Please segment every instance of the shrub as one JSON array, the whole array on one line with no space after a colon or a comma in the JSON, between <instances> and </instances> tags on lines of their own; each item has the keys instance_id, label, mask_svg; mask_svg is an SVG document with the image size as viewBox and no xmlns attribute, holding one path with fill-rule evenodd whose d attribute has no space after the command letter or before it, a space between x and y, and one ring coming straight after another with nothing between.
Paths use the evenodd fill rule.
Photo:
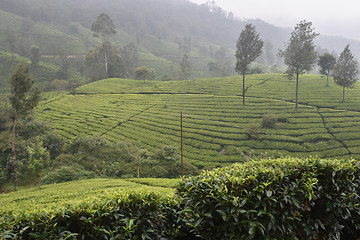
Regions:
<instances>
[{"instance_id":1,"label":"shrub","mask_svg":"<svg viewBox=\"0 0 360 240\"><path fill-rule=\"evenodd\" d=\"M114 196L108 196L93 202L84 203L79 205L73 205L66 208L47 213L43 212L40 213L22 214L16 217L5 213L0 216L0 239L15 239L132 239L136 240L145 239L197 239L189 233L188 228L179 217L180 206L175 198L154 193L138 192L124 192L120 194L114 193Z\"/></svg>"},{"instance_id":2,"label":"shrub","mask_svg":"<svg viewBox=\"0 0 360 240\"><path fill-rule=\"evenodd\" d=\"M73 165L69 166L63 166L47 174L42 180L42 184L49 184L65 182L83 179L95 178L95 173L88 171L86 171L83 167L76 165Z\"/></svg>"},{"instance_id":3,"label":"shrub","mask_svg":"<svg viewBox=\"0 0 360 240\"><path fill-rule=\"evenodd\" d=\"M259 129L258 125L251 124L247 129L246 135L247 133L247 139L250 140L256 140L257 138L258 132L259 134Z\"/></svg>"},{"instance_id":4,"label":"shrub","mask_svg":"<svg viewBox=\"0 0 360 240\"><path fill-rule=\"evenodd\" d=\"M184 205L183 215L189 226L193 227L194 234L198 235L205 239L356 239L356 233L360 228L360 198L359 194L360 184L360 163L354 160L343 161L309 158L307 159L285 159L254 161L206 172L198 176L185 179L178 186L177 193Z\"/></svg>"},{"instance_id":5,"label":"shrub","mask_svg":"<svg viewBox=\"0 0 360 240\"><path fill-rule=\"evenodd\" d=\"M277 117L277 122L285 123L289 123L290 122L288 118L286 117L279 117L278 119Z\"/></svg>"},{"instance_id":6,"label":"shrub","mask_svg":"<svg viewBox=\"0 0 360 240\"><path fill-rule=\"evenodd\" d=\"M275 129L277 126L277 118L272 116L264 116L262 122L262 128L270 128Z\"/></svg>"}]
</instances>

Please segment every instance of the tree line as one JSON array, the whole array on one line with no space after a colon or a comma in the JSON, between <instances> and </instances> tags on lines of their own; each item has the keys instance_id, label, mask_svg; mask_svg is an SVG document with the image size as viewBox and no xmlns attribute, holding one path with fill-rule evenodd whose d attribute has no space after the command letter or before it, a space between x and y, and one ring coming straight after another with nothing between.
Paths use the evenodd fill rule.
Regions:
<instances>
[{"instance_id":1,"label":"tree line","mask_svg":"<svg viewBox=\"0 0 360 240\"><path fill-rule=\"evenodd\" d=\"M335 83L343 88L343 102L345 99L345 88L352 88L358 79L359 75L358 63L350 50L349 44L347 45L337 60L334 56L328 53L318 56L314 42L315 37L319 35L313 31L312 22L302 21L296 25L284 50L279 50L279 56L283 57L285 65L288 67L286 73L290 79L295 75L296 79L295 102L295 110L298 111L299 79L300 75L309 72L317 62L321 69L319 73L326 75L328 84L328 80L331 72ZM242 32L241 32L236 44L236 71L243 76L243 105L245 105L245 94L247 89L245 86L245 76L248 71L249 64L262 54L262 50L264 43L260 38L253 25L247 24Z\"/></svg>"}]
</instances>

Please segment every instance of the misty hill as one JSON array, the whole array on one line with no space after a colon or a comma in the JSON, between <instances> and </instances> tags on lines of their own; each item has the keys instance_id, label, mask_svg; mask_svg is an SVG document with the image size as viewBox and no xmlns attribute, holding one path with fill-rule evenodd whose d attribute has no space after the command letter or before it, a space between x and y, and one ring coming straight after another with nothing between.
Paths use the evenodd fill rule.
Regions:
<instances>
[{"instance_id":1,"label":"misty hill","mask_svg":"<svg viewBox=\"0 0 360 240\"><path fill-rule=\"evenodd\" d=\"M282 60L276 56L278 51L288 40L292 29L278 28L259 19L251 20L242 20L214 5L197 5L186 0L60 0L56 1L38 0L2 0L0 7L0 50L11 52L11 37L15 37L16 41L13 51L22 56L29 57L29 50L33 44L39 46L43 55L52 57L60 55L74 56L83 59L86 54L98 44L100 40L93 38L90 29L91 25L102 11L108 13L113 20L118 32L111 40L118 49L134 42L139 52L139 59L138 66L144 65L154 69L157 79L178 79L179 63L184 53L189 53L192 69L191 78L215 76L223 76L235 74L233 67L235 46L236 39L246 23L251 23L255 25L265 43L264 54L257 61L265 65L282 64ZM322 49L326 49L330 52L334 51L340 53L349 42L355 55L360 57L360 42L339 37L320 36L316 40L317 45ZM213 72L209 71L209 63L215 63L220 70ZM42 58L43 62L54 60ZM80 63L77 71L82 72ZM263 71L269 70L263 67Z\"/></svg>"}]
</instances>

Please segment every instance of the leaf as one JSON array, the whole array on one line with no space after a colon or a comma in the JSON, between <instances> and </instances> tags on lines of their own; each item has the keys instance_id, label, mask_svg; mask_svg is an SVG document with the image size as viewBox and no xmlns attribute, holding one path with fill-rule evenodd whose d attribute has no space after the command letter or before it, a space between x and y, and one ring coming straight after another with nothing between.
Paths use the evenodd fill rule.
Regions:
<instances>
[{"instance_id":1,"label":"leaf","mask_svg":"<svg viewBox=\"0 0 360 240\"><path fill-rule=\"evenodd\" d=\"M266 193L267 198L268 197L271 197L272 195L272 191L270 190L269 189Z\"/></svg>"},{"instance_id":2,"label":"leaf","mask_svg":"<svg viewBox=\"0 0 360 240\"><path fill-rule=\"evenodd\" d=\"M249 234L250 235L254 235L256 229L254 224L252 224L248 232Z\"/></svg>"},{"instance_id":3,"label":"leaf","mask_svg":"<svg viewBox=\"0 0 360 240\"><path fill-rule=\"evenodd\" d=\"M222 210L216 210L217 212L221 214L223 221L226 221L227 217L225 212Z\"/></svg>"}]
</instances>

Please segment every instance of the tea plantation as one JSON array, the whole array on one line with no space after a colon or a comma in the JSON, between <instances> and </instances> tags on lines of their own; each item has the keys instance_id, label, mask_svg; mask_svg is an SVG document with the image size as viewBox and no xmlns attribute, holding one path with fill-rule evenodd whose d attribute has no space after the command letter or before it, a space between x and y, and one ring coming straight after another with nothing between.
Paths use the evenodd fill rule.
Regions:
<instances>
[{"instance_id":1,"label":"tea plantation","mask_svg":"<svg viewBox=\"0 0 360 240\"><path fill-rule=\"evenodd\" d=\"M162 239L175 240L188 239L246 239L253 240L272 239L310 239L357 240L360 235L360 196L359 192L360 180L360 166L358 160L351 159L343 160L326 160L312 157L306 158L265 159L238 164L203 172L199 175L178 180L162 179L138 179L122 180L96 179L41 186L36 188L0 195L0 239Z\"/></svg>"},{"instance_id":2,"label":"tea plantation","mask_svg":"<svg viewBox=\"0 0 360 240\"><path fill-rule=\"evenodd\" d=\"M51 123L54 129L62 136L69 139L82 135L101 136L113 142L122 141L132 142L149 150L160 148L164 145L180 146L180 113L183 112L184 150L184 159L201 169L208 169L241 161L258 156L317 156L323 158L344 158L360 156L360 127L358 123L360 119L360 93L357 83L353 89L347 89L345 102L342 102L342 89L333 83L326 87L326 79L316 75L302 75L300 81L299 99L300 107L296 113L294 105L295 91L295 80L289 80L284 74L260 74L247 76L246 85L248 89L246 95L246 105L242 106L242 79L238 76L225 78L178 81L140 81L124 79L109 79L95 82L78 88L76 94L45 94L36 111L37 118ZM275 126L263 127L264 118L275 119Z\"/></svg>"}]
</instances>

